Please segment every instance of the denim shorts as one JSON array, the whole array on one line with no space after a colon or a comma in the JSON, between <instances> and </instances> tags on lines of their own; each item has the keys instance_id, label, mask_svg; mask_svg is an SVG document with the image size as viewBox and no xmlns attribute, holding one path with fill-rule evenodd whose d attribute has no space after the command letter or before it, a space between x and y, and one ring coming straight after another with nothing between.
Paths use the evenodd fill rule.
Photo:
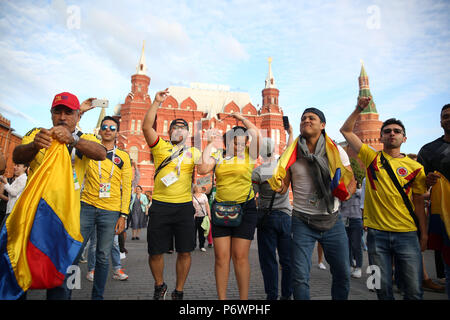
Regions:
<instances>
[{"instance_id":1,"label":"denim shorts","mask_svg":"<svg viewBox=\"0 0 450 320\"><path fill-rule=\"evenodd\" d=\"M243 212L242 221L240 225L236 227L227 227L217 226L211 223L212 233L212 237L214 238L231 236L233 238L240 238L249 240L253 240L256 227L257 223L257 212L256 203L254 197L248 201L242 204Z\"/></svg>"}]
</instances>

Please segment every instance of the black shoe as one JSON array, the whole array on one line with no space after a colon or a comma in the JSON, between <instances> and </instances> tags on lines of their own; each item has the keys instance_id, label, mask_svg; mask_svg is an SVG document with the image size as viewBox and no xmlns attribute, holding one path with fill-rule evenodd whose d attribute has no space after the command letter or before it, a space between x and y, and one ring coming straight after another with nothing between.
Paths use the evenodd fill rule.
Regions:
<instances>
[{"instance_id":1,"label":"black shoe","mask_svg":"<svg viewBox=\"0 0 450 320\"><path fill-rule=\"evenodd\" d=\"M178 291L175 289L172 293L172 300L183 300L183 291Z\"/></svg>"},{"instance_id":2,"label":"black shoe","mask_svg":"<svg viewBox=\"0 0 450 320\"><path fill-rule=\"evenodd\" d=\"M154 290L154 294L153 299L156 300L165 300L165 298L167 291L167 286L164 282L162 285L158 286L155 285Z\"/></svg>"},{"instance_id":3,"label":"black shoe","mask_svg":"<svg viewBox=\"0 0 450 320\"><path fill-rule=\"evenodd\" d=\"M140 240L140 238L139 237L135 237L136 240Z\"/></svg>"}]
</instances>

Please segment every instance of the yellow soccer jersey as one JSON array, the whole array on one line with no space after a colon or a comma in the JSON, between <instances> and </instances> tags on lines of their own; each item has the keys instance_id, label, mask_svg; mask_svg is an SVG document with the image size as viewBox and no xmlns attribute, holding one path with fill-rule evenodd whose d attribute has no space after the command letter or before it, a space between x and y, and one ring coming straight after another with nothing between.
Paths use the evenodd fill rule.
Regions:
<instances>
[{"instance_id":1,"label":"yellow soccer jersey","mask_svg":"<svg viewBox=\"0 0 450 320\"><path fill-rule=\"evenodd\" d=\"M217 160L215 171L216 181L216 199L218 202L229 201L235 201L238 203L242 203L253 198L254 194L251 177L252 176L252 172L255 166L255 161L250 156L248 146L245 151L245 156L243 157L235 156L230 158L226 157L224 158L221 153L213 155Z\"/></svg>"},{"instance_id":2,"label":"yellow soccer jersey","mask_svg":"<svg viewBox=\"0 0 450 320\"><path fill-rule=\"evenodd\" d=\"M196 147L189 147L177 158L173 160L158 173L154 182L153 199L163 202L172 203L184 203L192 201L192 193L191 189L193 172L195 165L201 159L201 153ZM178 146L174 145L170 142L158 137L154 144L150 146L154 161L155 170L168 157L178 150ZM165 185L162 180L169 175L176 176L177 180L168 186ZM178 175L177 164L182 160L180 167L180 174Z\"/></svg>"},{"instance_id":3,"label":"yellow soccer jersey","mask_svg":"<svg viewBox=\"0 0 450 320\"><path fill-rule=\"evenodd\" d=\"M90 160L80 152L77 149L74 153L74 167L80 186L81 186L83 178ZM42 147L30 164L29 175L29 180L36 170L41 164L44 158L46 149ZM22 144L28 144L34 141L35 135L41 130L38 128L34 128L25 135L22 140ZM80 138L87 140L96 142L100 144L100 142L94 135L90 134L82 134ZM80 188L78 191L82 190Z\"/></svg>"},{"instance_id":4,"label":"yellow soccer jersey","mask_svg":"<svg viewBox=\"0 0 450 320\"><path fill-rule=\"evenodd\" d=\"M414 221L405 205L401 196L388 174L382 167L379 153L371 149L364 143L358 155L367 169L364 208L364 225L371 228L384 231L399 232L417 231ZM393 158L383 151L384 157L388 160L400 183L410 200L413 207L412 194L422 194L426 193L425 175L423 166L422 165L406 156L402 158Z\"/></svg>"},{"instance_id":5,"label":"yellow soccer jersey","mask_svg":"<svg viewBox=\"0 0 450 320\"><path fill-rule=\"evenodd\" d=\"M103 161L90 160L84 182L84 187L81 198L81 201L100 209L112 211L119 211L127 215L129 211L129 205L131 197L131 190L132 174L131 161L128 153L120 149L116 149L107 151L107 158ZM100 197L100 183L111 183L109 197ZM101 182L99 171L99 162L101 167Z\"/></svg>"}]
</instances>

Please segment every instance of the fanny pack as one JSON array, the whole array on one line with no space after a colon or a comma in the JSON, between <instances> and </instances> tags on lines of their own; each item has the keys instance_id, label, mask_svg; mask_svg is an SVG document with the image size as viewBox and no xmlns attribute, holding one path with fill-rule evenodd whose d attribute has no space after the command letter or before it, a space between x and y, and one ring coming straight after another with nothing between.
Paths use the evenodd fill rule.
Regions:
<instances>
[{"instance_id":1,"label":"fanny pack","mask_svg":"<svg viewBox=\"0 0 450 320\"><path fill-rule=\"evenodd\" d=\"M234 201L216 202L218 201L214 200L212 207L213 214L211 216L213 225L217 226L226 227L236 227L240 225L242 221L243 211L242 205ZM251 185L249 193L245 202L247 202L251 193L252 186Z\"/></svg>"},{"instance_id":2,"label":"fanny pack","mask_svg":"<svg viewBox=\"0 0 450 320\"><path fill-rule=\"evenodd\" d=\"M312 215L297 211L295 209L292 211L292 215L300 219L300 220L311 228L321 232L330 230L334 226L338 219L339 215L339 209L333 213L325 215L325 214L316 215Z\"/></svg>"}]
</instances>

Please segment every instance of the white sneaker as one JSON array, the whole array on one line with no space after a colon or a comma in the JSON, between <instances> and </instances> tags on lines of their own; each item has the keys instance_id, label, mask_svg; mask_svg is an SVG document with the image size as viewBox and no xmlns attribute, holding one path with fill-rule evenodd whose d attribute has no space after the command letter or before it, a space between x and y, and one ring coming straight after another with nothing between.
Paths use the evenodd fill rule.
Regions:
<instances>
[{"instance_id":1,"label":"white sneaker","mask_svg":"<svg viewBox=\"0 0 450 320\"><path fill-rule=\"evenodd\" d=\"M205 252L206 252L206 249L204 248L200 248L200 251Z\"/></svg>"},{"instance_id":2,"label":"white sneaker","mask_svg":"<svg viewBox=\"0 0 450 320\"><path fill-rule=\"evenodd\" d=\"M326 270L327 268L324 263L323 264L322 262L318 264L318 268L322 270Z\"/></svg>"},{"instance_id":3,"label":"white sneaker","mask_svg":"<svg viewBox=\"0 0 450 320\"><path fill-rule=\"evenodd\" d=\"M128 279L128 275L123 272L123 269L117 269L119 270L115 270L112 278L115 280L119 280L121 281L126 280Z\"/></svg>"},{"instance_id":4,"label":"white sneaker","mask_svg":"<svg viewBox=\"0 0 450 320\"><path fill-rule=\"evenodd\" d=\"M89 281L93 282L94 280L94 270L90 271L89 271L86 276L86 279Z\"/></svg>"},{"instance_id":5,"label":"white sneaker","mask_svg":"<svg viewBox=\"0 0 450 320\"><path fill-rule=\"evenodd\" d=\"M357 278L361 278L362 274L361 268L355 268L351 274L352 277Z\"/></svg>"}]
</instances>

